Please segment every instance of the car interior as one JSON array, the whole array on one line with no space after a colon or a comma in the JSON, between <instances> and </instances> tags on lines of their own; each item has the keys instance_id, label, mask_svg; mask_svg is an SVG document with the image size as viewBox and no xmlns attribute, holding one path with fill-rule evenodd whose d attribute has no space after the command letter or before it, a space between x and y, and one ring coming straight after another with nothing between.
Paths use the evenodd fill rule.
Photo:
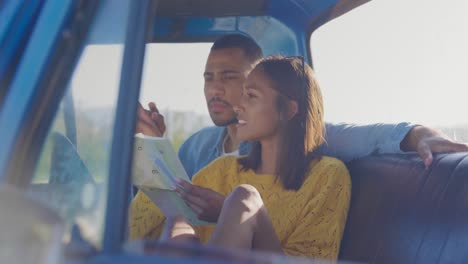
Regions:
<instances>
[{"instance_id":1,"label":"car interior","mask_svg":"<svg viewBox=\"0 0 468 264\"><path fill-rule=\"evenodd\" d=\"M28 207L54 211L49 214L37 213L34 217L20 216L25 219L48 218L43 220L55 228L54 234L63 234L61 241L68 245L66 255L70 259L90 258L101 253L134 255L135 259L122 257L120 261L187 260L234 262L257 261L261 263L281 262L284 258L271 254L252 254L169 244L156 241L127 242L128 204L132 197L131 180L129 174L132 158L133 131L145 57L145 45L211 43L221 35L239 33L253 38L267 55L303 56L306 62L313 66L314 62L310 40L312 33L323 25L369 2L369 0L330 0L324 1L302 0L186 0L122 1L103 1L99 4L70 4L65 14L74 14L58 30L61 37L56 37L55 49L50 48L50 58L44 60L42 75L62 69L34 86L37 92L28 92L24 97L38 97L22 104L15 110L9 94L19 93L21 85L30 85L14 79L28 71L28 65L20 62L34 56L26 52L42 39L39 30L27 38L15 39L20 48L11 54L18 54L24 51L24 55L0 60L11 67L0 65L0 125L5 124L6 116L22 109L16 130L18 137L12 137L14 143L4 150L14 162L3 164L0 156L0 171L6 175L8 184L25 190ZM340 261L371 263L463 263L468 261L468 255L463 248L468 239L468 153L444 153L435 155L433 163L428 169L416 153L398 154L375 154L346 163L351 175L352 187L351 203L339 256ZM54 1L38 1L40 8L21 14L31 21L47 22L46 17L56 11L51 6ZM96 73L93 86L80 90L79 76L87 71ZM83 102L91 103L106 99L106 110L97 104L83 111ZM91 61L92 55L109 52L109 61ZM0 191L1 197L17 197L18 192ZM0 210L12 210L2 198ZM21 29L25 32L33 31L32 25ZM52 246L47 249L49 255L57 249ZM39 10L45 14L35 18ZM25 44L26 39L32 43L31 47ZM109 73L99 73L104 67ZM23 203L22 197L13 203ZM35 203L48 205L43 208ZM58 218L64 221L57 225Z\"/></svg>"}]
</instances>

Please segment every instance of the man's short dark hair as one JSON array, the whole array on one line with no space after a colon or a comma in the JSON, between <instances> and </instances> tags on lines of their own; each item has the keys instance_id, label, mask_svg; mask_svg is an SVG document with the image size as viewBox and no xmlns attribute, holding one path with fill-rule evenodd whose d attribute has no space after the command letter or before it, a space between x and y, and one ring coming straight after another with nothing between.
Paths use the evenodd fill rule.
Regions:
<instances>
[{"instance_id":1,"label":"man's short dark hair","mask_svg":"<svg viewBox=\"0 0 468 264\"><path fill-rule=\"evenodd\" d=\"M247 58L253 62L255 62L262 59L263 55L262 51L258 44L252 39L246 36L239 34L228 34L230 35L225 35L217 39L213 44L210 51L229 48L238 48L242 50Z\"/></svg>"}]
</instances>

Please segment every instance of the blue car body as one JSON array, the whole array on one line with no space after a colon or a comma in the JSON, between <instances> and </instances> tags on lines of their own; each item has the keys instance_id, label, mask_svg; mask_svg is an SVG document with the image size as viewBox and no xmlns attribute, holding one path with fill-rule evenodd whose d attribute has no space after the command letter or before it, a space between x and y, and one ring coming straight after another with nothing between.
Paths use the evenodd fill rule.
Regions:
<instances>
[{"instance_id":1,"label":"blue car body","mask_svg":"<svg viewBox=\"0 0 468 264\"><path fill-rule=\"evenodd\" d=\"M302 55L312 65L309 40L313 31L329 21L369 1L363 0L304 0L212 1L206 0L198 2L202 7L197 8L197 1L156 1L143 0L139 1L121 0L109 1L35 0L28 1L7 0L0 3L0 178L2 185L11 185L23 190L30 182L48 132L60 103L65 95L68 82L86 41L90 44L117 43L124 38L125 48L120 79L120 86L116 114L122 118L115 121L112 141L108 188L114 191L108 192L103 245L101 250L83 258L70 259L66 262L113 263L153 263L157 261L164 263L205 263L208 257L185 258L162 256L145 256L129 253L123 250L126 237L126 221L130 188L129 174L131 163L134 126L144 54L144 47L146 42L169 43L206 42L228 33L242 33L250 36L258 42L266 55L280 52L284 55ZM114 14L106 17L110 24L117 22L124 10L128 10L127 29L124 35L117 30L95 32L90 29L100 13ZM74 121L71 117L67 126L67 135L73 143ZM226 261L218 258L219 263Z\"/></svg>"}]
</instances>

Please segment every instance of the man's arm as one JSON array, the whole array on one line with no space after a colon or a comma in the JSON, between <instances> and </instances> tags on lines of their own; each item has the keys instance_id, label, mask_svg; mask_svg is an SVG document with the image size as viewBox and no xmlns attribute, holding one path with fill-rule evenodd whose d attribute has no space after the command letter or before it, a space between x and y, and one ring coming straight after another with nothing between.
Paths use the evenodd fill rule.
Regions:
<instances>
[{"instance_id":1,"label":"man's arm","mask_svg":"<svg viewBox=\"0 0 468 264\"><path fill-rule=\"evenodd\" d=\"M411 129L409 133L405 137L400 144L401 150L406 151L416 151L423 160L427 168L432 162L433 158L432 153L449 152L468 152L468 145L466 144L458 143L453 141L445 135L437 131L430 128L418 125Z\"/></svg>"},{"instance_id":2,"label":"man's arm","mask_svg":"<svg viewBox=\"0 0 468 264\"><path fill-rule=\"evenodd\" d=\"M361 125L341 123L337 124L326 123L326 141L319 149L319 154L336 157L346 162L373 154L378 153L403 153L400 149L400 143L414 126L408 123L390 124L383 124Z\"/></svg>"},{"instance_id":3,"label":"man's arm","mask_svg":"<svg viewBox=\"0 0 468 264\"><path fill-rule=\"evenodd\" d=\"M408 123L390 124L357 125L340 123L340 124L326 124L326 143L318 149L320 154L336 157L346 162L372 154L397 153L402 153L405 151L417 151L428 167L432 161L432 153L447 152L468 151L468 145L456 143L432 129L422 126L413 125Z\"/></svg>"}]
</instances>

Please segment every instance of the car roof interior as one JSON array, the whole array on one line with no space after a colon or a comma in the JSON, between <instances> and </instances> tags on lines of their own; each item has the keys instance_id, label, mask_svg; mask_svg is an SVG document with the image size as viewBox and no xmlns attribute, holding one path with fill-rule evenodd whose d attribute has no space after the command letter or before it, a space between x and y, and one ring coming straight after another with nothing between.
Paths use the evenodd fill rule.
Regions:
<instances>
[{"instance_id":1,"label":"car roof interior","mask_svg":"<svg viewBox=\"0 0 468 264\"><path fill-rule=\"evenodd\" d=\"M158 16L169 17L184 17L188 16L193 17L200 17L207 16L212 17L235 16L257 16L266 14L269 0L239 0L235 1L229 0L164 0L159 2L157 13Z\"/></svg>"},{"instance_id":2,"label":"car roof interior","mask_svg":"<svg viewBox=\"0 0 468 264\"><path fill-rule=\"evenodd\" d=\"M268 23L273 27L268 29L282 30L286 28L292 31L296 30L308 34L325 23L371 0L240 0L236 1L226 0L159 0L157 7L154 34L151 42L203 42L212 41L219 35L235 32L244 32L255 38L256 36L251 34L254 29L251 27L260 27ZM112 30L93 33L89 44L108 44L121 43L122 39ZM110 9L112 16L105 18L110 21L123 18L119 13L121 2L105 3L105 9ZM249 24L247 31L241 27L244 22ZM235 27L228 28L229 23L234 23ZM292 16L286 15L292 13L298 15ZM252 21L259 18L263 21Z\"/></svg>"}]
</instances>

